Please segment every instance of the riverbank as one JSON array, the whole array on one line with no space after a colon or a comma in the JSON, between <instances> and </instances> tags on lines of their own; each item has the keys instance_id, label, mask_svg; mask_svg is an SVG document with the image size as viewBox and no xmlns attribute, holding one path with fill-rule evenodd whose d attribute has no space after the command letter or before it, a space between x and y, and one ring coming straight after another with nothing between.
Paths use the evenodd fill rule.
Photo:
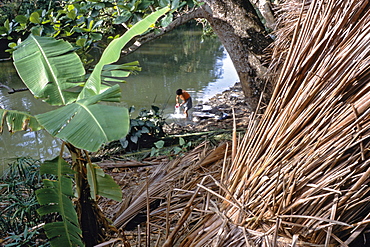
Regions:
<instances>
[{"instance_id":1,"label":"riverbank","mask_svg":"<svg viewBox=\"0 0 370 247\"><path fill-rule=\"evenodd\" d=\"M236 120L236 125L237 129L246 128L249 122L249 118L251 113L248 109L247 103L246 103L241 85L238 81L230 88L222 92L217 94L202 104L194 106L190 111L191 120L182 119L178 119L164 126L164 131L170 135L184 133L190 133L210 131L224 129L224 130L233 128L233 113Z\"/></svg>"}]
</instances>

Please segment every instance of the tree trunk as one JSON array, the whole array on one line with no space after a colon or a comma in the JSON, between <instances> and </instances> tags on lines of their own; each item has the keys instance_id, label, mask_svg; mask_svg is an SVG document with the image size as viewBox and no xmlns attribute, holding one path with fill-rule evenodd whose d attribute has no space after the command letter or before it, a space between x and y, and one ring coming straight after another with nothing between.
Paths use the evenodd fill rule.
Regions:
<instances>
[{"instance_id":1,"label":"tree trunk","mask_svg":"<svg viewBox=\"0 0 370 247\"><path fill-rule=\"evenodd\" d=\"M267 82L265 58L264 49L271 44L272 40L267 34L255 10L248 0L205 0L206 5L201 6L205 12L206 18L216 33L229 54L239 77L246 99L249 104L250 110L255 110L257 106L260 97L263 92ZM269 93L264 94L268 97Z\"/></svg>"},{"instance_id":2,"label":"tree trunk","mask_svg":"<svg viewBox=\"0 0 370 247\"><path fill-rule=\"evenodd\" d=\"M96 245L100 242L104 241L107 236L116 230L110 223L101 210L95 200L91 198L90 193L90 187L87 178L87 172L86 165L90 161L86 158L88 154L85 151L85 158L83 155L83 150L79 149L75 147L70 143L66 143L66 145L71 154L72 160L72 166L74 171L76 171L75 178L76 186L76 190L78 197L76 201L76 211L79 219L80 227L82 231L82 238L84 243L86 247L91 247Z\"/></svg>"}]
</instances>

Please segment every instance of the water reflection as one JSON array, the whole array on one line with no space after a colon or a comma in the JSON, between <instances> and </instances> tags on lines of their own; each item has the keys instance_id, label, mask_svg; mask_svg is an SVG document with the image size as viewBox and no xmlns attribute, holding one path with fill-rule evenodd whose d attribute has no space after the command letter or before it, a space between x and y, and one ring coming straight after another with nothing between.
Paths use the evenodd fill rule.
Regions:
<instances>
[{"instance_id":1,"label":"water reflection","mask_svg":"<svg viewBox=\"0 0 370 247\"><path fill-rule=\"evenodd\" d=\"M168 116L173 113L175 101L175 91L179 88L184 89L190 93L193 99L193 104L195 105L226 89L239 80L230 58L218 39L206 37L202 37L201 27L197 26L186 27L182 30L168 33L155 42L144 45L136 52L121 59L121 62L129 62L138 60L143 69L138 75L130 76L127 80L127 84L121 84L123 95L122 99L126 106L134 105L137 108L146 107L150 104L154 104L164 109L164 113Z\"/></svg>"},{"instance_id":2,"label":"water reflection","mask_svg":"<svg viewBox=\"0 0 370 247\"><path fill-rule=\"evenodd\" d=\"M55 139L45 131L32 132L26 131L18 132L13 134L9 133L7 128L5 126L3 134L0 135L0 175L1 175L6 164L18 157L28 156L33 158L50 159L59 153L61 141ZM51 106L39 100L35 99L29 91L18 92L13 94L8 94L8 88L0 88L0 108L28 112L32 114L38 114L53 109ZM25 86L17 74L12 62L0 62L1 69L0 74L0 82L5 85L15 89L25 88Z\"/></svg>"},{"instance_id":3,"label":"water reflection","mask_svg":"<svg viewBox=\"0 0 370 247\"><path fill-rule=\"evenodd\" d=\"M178 88L182 88L189 92L193 98L193 104L195 105L233 85L238 79L236 72L228 55L217 38L202 38L201 27L193 26L187 26L177 31L171 32L153 42L146 44L134 53L122 58L120 62L129 62L138 60L142 68L140 74L127 77L127 83L120 85L122 89L122 105L128 107L134 105L136 109L144 108L148 109L153 103L163 109L167 117L174 112L175 98L175 92ZM55 140L44 131L34 133L20 132L10 136L9 132L0 136L0 152L2 159L24 156L50 158L59 153L60 141ZM47 104L35 99L28 91L9 95L7 89L0 88L0 108L25 111L35 114L42 113L53 108ZM13 88L24 88L23 84L17 75L11 62L1 62L0 81Z\"/></svg>"}]
</instances>

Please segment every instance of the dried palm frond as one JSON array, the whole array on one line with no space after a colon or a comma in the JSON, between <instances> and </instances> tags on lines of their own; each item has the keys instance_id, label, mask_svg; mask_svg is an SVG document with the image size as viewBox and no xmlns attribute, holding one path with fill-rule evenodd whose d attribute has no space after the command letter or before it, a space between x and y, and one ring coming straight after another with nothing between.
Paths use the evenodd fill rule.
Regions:
<instances>
[{"instance_id":1,"label":"dried palm frond","mask_svg":"<svg viewBox=\"0 0 370 247\"><path fill-rule=\"evenodd\" d=\"M203 144L184 157L175 160L158 168L151 179L134 200L116 219L115 225L119 227L124 225L141 210L145 209L147 203L159 198L163 203L150 214L150 224L164 232L164 246L211 246L348 246L370 227L370 45L370 1L336 0L312 0L303 5L301 13L296 23L285 61L275 85L273 96L261 120L252 119L245 135L233 144L236 153L231 158L231 148L224 144L215 149L209 149Z\"/></svg>"},{"instance_id":2,"label":"dried palm frond","mask_svg":"<svg viewBox=\"0 0 370 247\"><path fill-rule=\"evenodd\" d=\"M115 217L114 224L117 227L124 227L135 216L141 211L145 209L147 204L147 198L150 204L159 199L164 200L170 196L171 200L170 202L172 211L182 210L188 199L194 194L192 190L203 180L205 176L216 173L220 169L220 164L218 164L225 154L226 143L214 149L209 147L209 143L205 142L189 152L185 157L180 157L168 163L164 163L153 168L152 174L148 180L148 190L146 193L147 186L143 186L140 190L136 192L136 196L132 198L131 202L125 208L121 208L119 214ZM167 207L167 202L164 202L157 212ZM212 187L212 181L206 185ZM159 214L158 218L164 216ZM155 218L153 222L157 221ZM156 212L151 213L155 214Z\"/></svg>"},{"instance_id":3,"label":"dried palm frond","mask_svg":"<svg viewBox=\"0 0 370 247\"><path fill-rule=\"evenodd\" d=\"M353 240L352 236L369 227L370 199L369 177L370 173L369 146L370 140L370 14L368 1L324 1L318 0L311 2L305 18L297 23L291 45L270 103L260 122L245 139L227 173L228 194L221 193L226 199L222 206L184 241L183 246L239 246L265 241L283 244L279 237L291 239L299 237L301 244L347 245ZM238 201L237 205L229 202L231 198ZM252 231L261 232L261 236L251 234ZM210 226L206 231L201 230L206 225Z\"/></svg>"}]
</instances>

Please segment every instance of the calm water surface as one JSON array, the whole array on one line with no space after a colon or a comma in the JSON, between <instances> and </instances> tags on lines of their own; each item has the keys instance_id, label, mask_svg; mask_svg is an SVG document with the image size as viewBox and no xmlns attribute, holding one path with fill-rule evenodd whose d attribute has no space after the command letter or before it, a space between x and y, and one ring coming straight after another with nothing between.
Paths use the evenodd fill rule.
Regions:
<instances>
[{"instance_id":1,"label":"calm water surface","mask_svg":"<svg viewBox=\"0 0 370 247\"><path fill-rule=\"evenodd\" d=\"M121 84L122 94L122 105L127 107L134 106L136 110L134 114L139 112L141 108L149 109L150 105L155 105L163 109L165 116L170 117L174 110L175 100L175 91L179 88L187 90L192 96L194 105L201 103L209 98L233 85L239 79L228 55L217 38L203 38L200 27L191 26L168 34L150 43L146 44L134 53L122 58L119 62L129 62L138 60L142 68L140 73L127 78L127 83ZM60 149L60 141L54 139L44 131L34 132L20 132L10 135L6 129L0 137L0 144L1 164L5 164L10 159L18 157L27 156L36 158L49 159L57 155ZM35 114L41 113L53 109L49 105L34 98L28 91L9 95L6 89L0 87L0 107L6 109L25 111ZM24 86L18 77L11 62L0 62L0 82L14 88L23 88Z\"/></svg>"}]
</instances>

